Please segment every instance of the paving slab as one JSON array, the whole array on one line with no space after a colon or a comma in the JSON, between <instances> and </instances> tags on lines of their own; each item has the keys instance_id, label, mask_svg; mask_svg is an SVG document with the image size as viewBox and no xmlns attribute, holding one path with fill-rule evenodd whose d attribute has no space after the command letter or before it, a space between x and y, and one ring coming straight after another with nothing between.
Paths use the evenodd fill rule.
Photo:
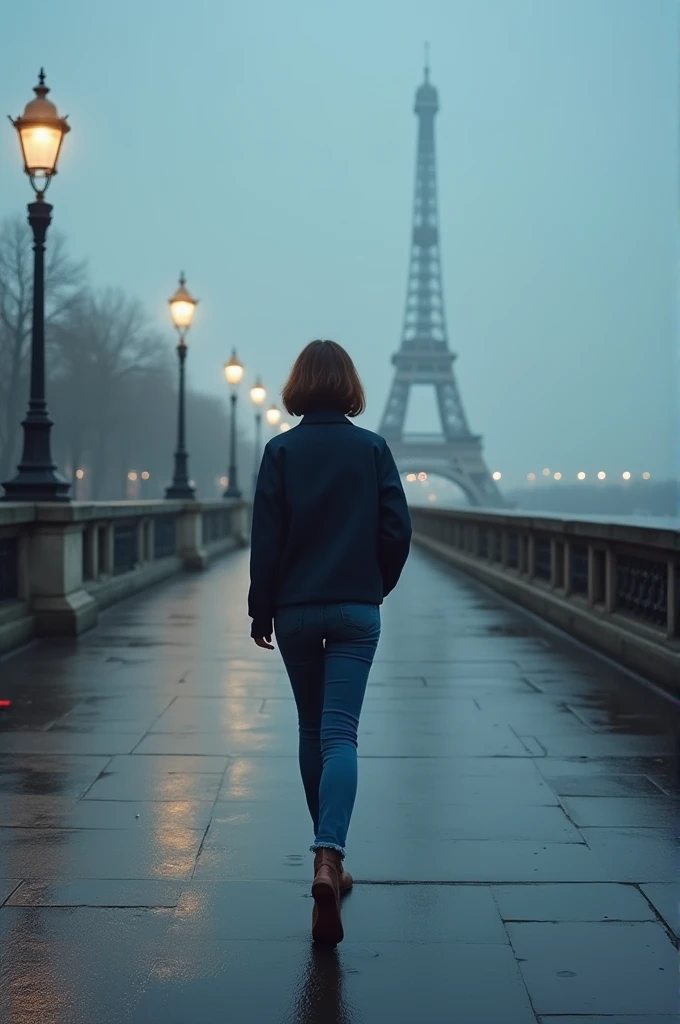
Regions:
<instances>
[{"instance_id":1,"label":"paving slab","mask_svg":"<svg viewBox=\"0 0 680 1024\"><path fill-rule=\"evenodd\" d=\"M486 886L456 885L432 886L415 885L379 886L358 883L342 899L344 925L354 942L403 942L405 934L413 943L505 943L509 941L490 888ZM178 945L210 938L228 941L245 940L308 941L313 902L310 895L308 882L209 882L193 880L183 892L173 919L170 942L176 938Z\"/></svg>"},{"instance_id":2,"label":"paving slab","mask_svg":"<svg viewBox=\"0 0 680 1024\"><path fill-rule=\"evenodd\" d=\"M207 938L198 949L172 944L166 955L159 958L134 1016L135 1024L162 1021L166 1024L212 1024L219 1020L240 1020L246 1007L247 1019L255 1021L346 1022L389 1021L393 1024L412 1024L420 1019L432 1024L446 1024L459 1019L469 1024L487 1024L498 1019L520 1024L534 1024L535 1017L515 960L507 944L420 944L400 942L345 943L336 951L314 948L310 942L229 941Z\"/></svg>"},{"instance_id":3,"label":"paving slab","mask_svg":"<svg viewBox=\"0 0 680 1024\"><path fill-rule=\"evenodd\" d=\"M680 817L680 802L670 797L649 794L645 797L625 798L621 796L610 797L564 796L560 802L573 822L580 827L666 827L672 829Z\"/></svg>"},{"instance_id":4,"label":"paving slab","mask_svg":"<svg viewBox=\"0 0 680 1024\"><path fill-rule=\"evenodd\" d=\"M65 882L25 881L18 885L6 903L7 906L42 907L79 907L176 908L184 887L183 883L162 879L79 879Z\"/></svg>"},{"instance_id":5,"label":"paving slab","mask_svg":"<svg viewBox=\"0 0 680 1024\"><path fill-rule=\"evenodd\" d=\"M100 830L86 830L22 828L0 828L0 861L7 876L36 880L48 879L111 878L133 879L146 878L188 878L193 871L204 834L203 830L190 830L169 823L156 829Z\"/></svg>"},{"instance_id":6,"label":"paving slab","mask_svg":"<svg viewBox=\"0 0 680 1024\"><path fill-rule=\"evenodd\" d=\"M494 886L492 892L504 921L548 922L646 921L656 920L656 916L638 888L634 886L615 883L586 883L576 882L569 884L548 884Z\"/></svg>"},{"instance_id":7,"label":"paving slab","mask_svg":"<svg viewBox=\"0 0 680 1024\"><path fill-rule=\"evenodd\" d=\"M607 868L612 880L642 883L677 881L680 848L677 829L660 828L620 828L616 827L600 828L587 827L580 830L589 847Z\"/></svg>"},{"instance_id":8,"label":"paving slab","mask_svg":"<svg viewBox=\"0 0 680 1024\"><path fill-rule=\"evenodd\" d=\"M535 1010L541 1014L574 1014L613 1013L662 1014L671 1013L677 1005L677 952L664 929L657 923L643 922L575 923L567 921L558 923L511 923L506 926Z\"/></svg>"},{"instance_id":9,"label":"paving slab","mask_svg":"<svg viewBox=\"0 0 680 1024\"><path fill-rule=\"evenodd\" d=\"M59 1024L117 1024L130 1018L140 998L143 985L153 967L160 944L171 919L172 910L39 907L3 906L0 912L0 946L3 950L0 995L0 1019L9 1022L33 1022L48 1021Z\"/></svg>"}]
</instances>

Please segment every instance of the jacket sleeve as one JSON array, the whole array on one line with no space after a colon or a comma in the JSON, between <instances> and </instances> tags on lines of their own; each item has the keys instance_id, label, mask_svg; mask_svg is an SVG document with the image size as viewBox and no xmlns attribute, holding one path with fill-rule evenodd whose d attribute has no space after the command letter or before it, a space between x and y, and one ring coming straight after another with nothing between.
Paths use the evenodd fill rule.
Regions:
<instances>
[{"instance_id":1,"label":"jacket sleeve","mask_svg":"<svg viewBox=\"0 0 680 1024\"><path fill-rule=\"evenodd\" d=\"M409 554L412 529L409 511L399 473L388 445L385 443L380 457L379 468L379 553L380 565L383 581L383 596L387 596L396 586Z\"/></svg>"},{"instance_id":2,"label":"jacket sleeve","mask_svg":"<svg viewBox=\"0 0 680 1024\"><path fill-rule=\"evenodd\" d=\"M272 635L277 580L284 539L284 498L281 468L275 454L266 445L258 476L253 506L250 565L250 588L248 598L248 611L252 621L251 637L263 637Z\"/></svg>"}]
</instances>

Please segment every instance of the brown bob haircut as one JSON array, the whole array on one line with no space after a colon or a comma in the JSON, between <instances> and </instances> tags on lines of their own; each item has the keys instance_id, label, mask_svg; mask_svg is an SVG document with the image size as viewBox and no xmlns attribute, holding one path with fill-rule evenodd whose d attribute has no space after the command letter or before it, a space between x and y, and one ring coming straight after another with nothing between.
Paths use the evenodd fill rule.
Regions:
<instances>
[{"instance_id":1,"label":"brown bob haircut","mask_svg":"<svg viewBox=\"0 0 680 1024\"><path fill-rule=\"evenodd\" d=\"M309 412L327 409L340 412L351 417L361 414L365 409L365 396L364 389L352 359L343 347L331 340L314 340L305 347L297 358L282 392L283 403L288 413L294 416L300 416Z\"/></svg>"}]
</instances>

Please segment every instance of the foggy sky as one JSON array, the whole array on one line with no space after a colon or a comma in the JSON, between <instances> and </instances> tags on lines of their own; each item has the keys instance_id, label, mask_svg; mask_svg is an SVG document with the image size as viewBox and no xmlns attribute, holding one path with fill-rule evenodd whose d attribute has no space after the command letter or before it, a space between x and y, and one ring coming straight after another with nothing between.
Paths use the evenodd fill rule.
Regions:
<instances>
[{"instance_id":1,"label":"foggy sky","mask_svg":"<svg viewBox=\"0 0 680 1024\"><path fill-rule=\"evenodd\" d=\"M174 345L166 304L181 268L200 303L191 335L188 371L193 386L222 393L221 367L234 344L252 375L261 373L274 398L299 347L314 336L336 338L354 355L367 386L369 407L362 424L377 427L391 378L390 356L399 344L406 281L415 152L414 90L422 79L423 40L430 39L432 75L442 105L436 124L444 283L451 348L471 428L484 435L488 462L511 485L533 470L676 473L677 381L677 201L678 41L676 0L261 0L249 4L228 0L58 0L4 0L0 81L3 113L19 114L44 63L54 102L72 120L58 177L51 187L55 226L67 233L74 256L88 258L93 283L119 286L142 299ZM30 197L11 125L0 129L0 217L20 210ZM435 425L426 403L415 401L408 428L429 430Z\"/></svg>"}]
</instances>

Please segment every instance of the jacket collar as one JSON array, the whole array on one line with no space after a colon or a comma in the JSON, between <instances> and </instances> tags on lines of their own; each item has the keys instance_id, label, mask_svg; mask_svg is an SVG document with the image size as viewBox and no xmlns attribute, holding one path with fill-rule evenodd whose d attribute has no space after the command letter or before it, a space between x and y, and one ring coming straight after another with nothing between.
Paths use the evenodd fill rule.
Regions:
<instances>
[{"instance_id":1,"label":"jacket collar","mask_svg":"<svg viewBox=\"0 0 680 1024\"><path fill-rule=\"evenodd\" d=\"M347 425L351 425L347 417L342 413L336 410L328 409L311 411L304 415L299 426L334 423L343 423Z\"/></svg>"}]
</instances>

